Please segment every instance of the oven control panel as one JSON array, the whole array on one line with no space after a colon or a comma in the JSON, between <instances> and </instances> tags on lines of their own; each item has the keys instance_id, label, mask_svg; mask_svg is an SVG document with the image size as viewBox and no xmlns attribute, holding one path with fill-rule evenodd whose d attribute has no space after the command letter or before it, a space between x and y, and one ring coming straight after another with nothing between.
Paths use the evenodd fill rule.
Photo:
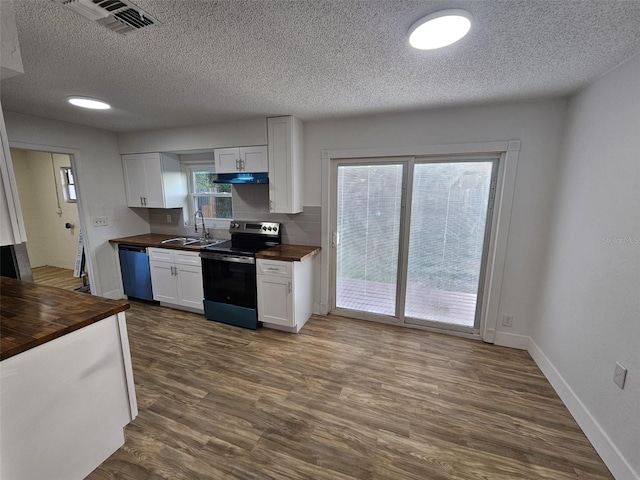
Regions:
<instances>
[{"instance_id":1,"label":"oven control panel","mask_svg":"<svg viewBox=\"0 0 640 480\"><path fill-rule=\"evenodd\" d=\"M278 236L280 229L280 223L276 222L241 221L237 221L233 220L230 224L229 232L233 234L237 233L261 235L269 235Z\"/></svg>"}]
</instances>

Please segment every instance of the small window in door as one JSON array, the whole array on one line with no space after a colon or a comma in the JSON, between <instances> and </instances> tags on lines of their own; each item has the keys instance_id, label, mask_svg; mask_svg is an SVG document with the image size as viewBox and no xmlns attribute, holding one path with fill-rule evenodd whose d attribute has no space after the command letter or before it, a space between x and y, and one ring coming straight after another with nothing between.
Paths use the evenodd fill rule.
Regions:
<instances>
[{"instance_id":1,"label":"small window in door","mask_svg":"<svg viewBox=\"0 0 640 480\"><path fill-rule=\"evenodd\" d=\"M75 179L71 167L60 167L63 191L64 198L66 203L77 203L77 194L76 190Z\"/></svg>"}]
</instances>

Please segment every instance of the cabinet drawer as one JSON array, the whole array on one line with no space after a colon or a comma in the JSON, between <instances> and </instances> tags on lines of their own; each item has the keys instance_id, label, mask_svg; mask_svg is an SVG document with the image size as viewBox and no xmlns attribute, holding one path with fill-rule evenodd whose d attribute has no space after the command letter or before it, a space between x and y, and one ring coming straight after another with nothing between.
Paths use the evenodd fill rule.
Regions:
<instances>
[{"instance_id":1,"label":"cabinet drawer","mask_svg":"<svg viewBox=\"0 0 640 480\"><path fill-rule=\"evenodd\" d=\"M257 262L257 275L270 275L286 277L292 277L292 262L279 261L258 259Z\"/></svg>"},{"instance_id":2,"label":"cabinet drawer","mask_svg":"<svg viewBox=\"0 0 640 480\"><path fill-rule=\"evenodd\" d=\"M175 263L183 265L201 266L201 260L199 256L199 252L174 251Z\"/></svg>"},{"instance_id":3,"label":"cabinet drawer","mask_svg":"<svg viewBox=\"0 0 640 480\"><path fill-rule=\"evenodd\" d=\"M149 259L152 261L167 262L174 263L174 251L169 249L156 248L152 247L148 249L149 255Z\"/></svg>"}]
</instances>

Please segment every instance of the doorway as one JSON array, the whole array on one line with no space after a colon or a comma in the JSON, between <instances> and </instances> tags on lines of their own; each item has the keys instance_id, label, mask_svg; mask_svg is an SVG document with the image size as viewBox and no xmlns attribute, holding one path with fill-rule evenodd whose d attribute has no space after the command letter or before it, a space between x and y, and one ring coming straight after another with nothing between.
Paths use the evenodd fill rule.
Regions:
<instances>
[{"instance_id":1,"label":"doorway","mask_svg":"<svg viewBox=\"0 0 640 480\"><path fill-rule=\"evenodd\" d=\"M486 264L498 167L498 156L454 158L417 157L336 160L332 177L336 180L333 218L334 244L333 313L367 319L450 330L473 334L479 333Z\"/></svg>"},{"instance_id":2,"label":"doorway","mask_svg":"<svg viewBox=\"0 0 640 480\"><path fill-rule=\"evenodd\" d=\"M65 289L89 292L87 277L82 259L82 245L79 245L80 221L78 210L76 182L70 155L16 148L11 148L11 154L27 237L27 250L35 283L59 287Z\"/></svg>"}]
</instances>

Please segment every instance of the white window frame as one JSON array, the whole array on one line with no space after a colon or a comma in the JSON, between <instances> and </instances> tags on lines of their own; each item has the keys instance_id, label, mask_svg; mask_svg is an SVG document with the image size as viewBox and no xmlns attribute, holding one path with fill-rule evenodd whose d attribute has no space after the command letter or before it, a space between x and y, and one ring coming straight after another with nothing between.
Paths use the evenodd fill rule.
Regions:
<instances>
[{"instance_id":1,"label":"white window frame","mask_svg":"<svg viewBox=\"0 0 640 480\"><path fill-rule=\"evenodd\" d=\"M77 203L77 187L75 181L75 175L72 168L69 166L60 166L61 181L63 189L63 196L66 203ZM75 198L72 198L69 188L70 185L73 185L75 194ZM68 173L69 171L73 175L74 181L73 183L69 183L69 178Z\"/></svg>"},{"instance_id":2,"label":"white window frame","mask_svg":"<svg viewBox=\"0 0 640 480\"><path fill-rule=\"evenodd\" d=\"M194 193L194 181L193 174L197 171L215 172L215 164L212 162L200 163L202 162L191 162L183 164L187 175L188 193L189 200L188 205L189 219L187 223L190 227L195 225L195 197L200 197L204 196L213 197L232 198L232 194L216 193L212 194ZM229 229L229 224L232 219L205 218L205 228L225 229ZM232 217L233 215L233 200L232 202Z\"/></svg>"}]
</instances>

